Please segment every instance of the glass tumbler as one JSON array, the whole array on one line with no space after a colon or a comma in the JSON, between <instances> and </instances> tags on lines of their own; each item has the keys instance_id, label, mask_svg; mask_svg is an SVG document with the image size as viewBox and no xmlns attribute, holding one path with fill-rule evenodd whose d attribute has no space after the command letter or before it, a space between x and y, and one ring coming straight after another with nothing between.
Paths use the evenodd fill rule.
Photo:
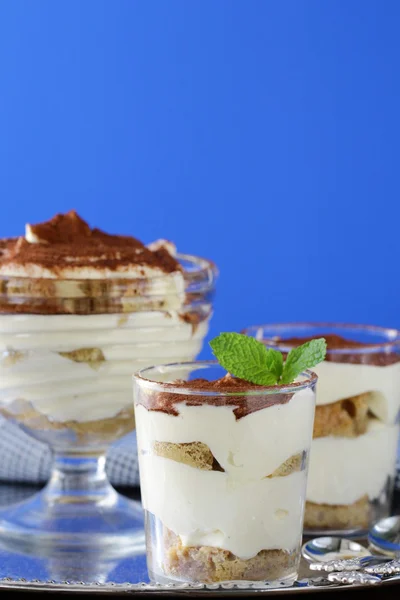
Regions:
<instances>
[{"instance_id":1,"label":"glass tumbler","mask_svg":"<svg viewBox=\"0 0 400 600\"><path fill-rule=\"evenodd\" d=\"M148 570L151 580L158 583L181 582L211 583L233 581L265 582L278 585L290 584L296 579L300 556L309 449L311 444L317 375L309 371L303 373L294 384L244 391L207 389L204 380L200 390L188 386L188 379L216 380L227 373L215 362L195 362L152 367L141 370L134 377L134 394L142 500L144 506Z\"/></svg>"},{"instance_id":2,"label":"glass tumbler","mask_svg":"<svg viewBox=\"0 0 400 600\"><path fill-rule=\"evenodd\" d=\"M198 354L208 329L217 270L211 262L194 256L179 255L183 271L150 279L59 280L55 279L0 278L0 415L15 422L32 436L48 444L54 453L54 463L50 480L41 492L32 498L0 512L0 535L30 545L70 545L74 547L136 548L144 544L143 515L140 505L118 494L109 483L105 469L105 456L109 445L134 429L134 413L131 398L131 374L139 368L167 360L191 360Z\"/></svg>"},{"instance_id":3,"label":"glass tumbler","mask_svg":"<svg viewBox=\"0 0 400 600\"><path fill-rule=\"evenodd\" d=\"M328 344L326 359L314 368L319 378L317 403L310 461L305 518L305 531L313 535L324 533L358 535L366 531L374 522L390 514L396 463L398 436L398 417L400 406L400 334L397 330L371 326L330 323L291 323L256 326L246 329L245 333L252 335L270 347L286 352L293 346L311 338L326 337Z\"/></svg>"}]
</instances>

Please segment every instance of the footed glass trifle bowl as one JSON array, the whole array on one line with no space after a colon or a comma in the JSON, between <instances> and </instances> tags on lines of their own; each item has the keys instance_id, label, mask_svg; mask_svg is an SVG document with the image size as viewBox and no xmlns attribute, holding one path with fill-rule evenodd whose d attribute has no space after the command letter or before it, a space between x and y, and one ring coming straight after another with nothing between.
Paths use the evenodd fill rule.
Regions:
<instances>
[{"instance_id":1,"label":"footed glass trifle bowl","mask_svg":"<svg viewBox=\"0 0 400 600\"><path fill-rule=\"evenodd\" d=\"M231 376L215 362L196 362L152 367L141 370L134 378L134 392L142 499L146 517L147 563L151 581L159 583L179 582L204 583L256 581L279 585L290 585L296 579L300 556L307 473L308 454L311 443L317 375L309 371L303 372L294 383L265 387L254 385Z\"/></svg>"},{"instance_id":2,"label":"footed glass trifle bowl","mask_svg":"<svg viewBox=\"0 0 400 600\"><path fill-rule=\"evenodd\" d=\"M138 368L168 360L191 360L200 352L211 314L216 270L211 262L192 256L174 254L165 241L148 248L133 238L108 235L90 228L74 213L67 213L37 227L23 238L0 241L0 415L18 423L26 432L49 445L54 452L54 465L50 480L42 491L32 498L0 513L0 534L26 543L117 548L116 541L124 539L123 548L139 547L144 540L142 511L140 505L116 493L108 481L105 469L105 456L109 445L134 429L134 414L131 397L131 374Z\"/></svg>"},{"instance_id":3,"label":"footed glass trifle bowl","mask_svg":"<svg viewBox=\"0 0 400 600\"><path fill-rule=\"evenodd\" d=\"M267 346L285 353L298 344L307 340L323 336L327 342L326 359L315 367L319 380L305 513L305 530L307 534L360 535L367 531L373 523L390 514L398 445L400 398L400 334L398 330L373 326L327 323L290 323L286 324L272 324L250 327L244 331Z\"/></svg>"}]
</instances>

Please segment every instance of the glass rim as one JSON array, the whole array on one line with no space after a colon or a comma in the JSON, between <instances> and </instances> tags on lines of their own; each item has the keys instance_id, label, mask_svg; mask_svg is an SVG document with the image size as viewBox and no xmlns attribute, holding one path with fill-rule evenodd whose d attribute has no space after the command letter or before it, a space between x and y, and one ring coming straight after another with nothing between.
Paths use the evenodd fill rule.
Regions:
<instances>
[{"instance_id":1,"label":"glass rim","mask_svg":"<svg viewBox=\"0 0 400 600\"><path fill-rule=\"evenodd\" d=\"M364 324L358 324L335 322L305 322L292 322L266 323L258 325L252 325L242 329L241 333L248 335L258 330L262 330L267 328L276 329L277 333L281 330L290 328L294 330L298 329L315 328L320 328L341 329L351 331L367 332L389 336L387 341L363 343L356 347L351 346L340 348L327 349L327 354L371 354L380 351L386 352L391 350L400 349L400 330L395 328ZM290 350L293 346L285 345L285 339L277 340L271 335L269 336L264 336L259 340L263 343L269 342L276 347ZM320 337L324 336L322 331ZM396 339L388 339L391 337Z\"/></svg>"},{"instance_id":2,"label":"glass rim","mask_svg":"<svg viewBox=\"0 0 400 600\"><path fill-rule=\"evenodd\" d=\"M101 283L107 282L116 284L129 282L129 283L137 281L141 282L151 280L152 282L161 281L170 276L181 271L173 271L153 277L140 276L142 277L124 277L123 275L119 277L87 278L68 278L34 277L19 275L0 275L0 281L7 281L12 280L50 282L50 283L61 282L68 285L68 283L74 284L86 282ZM213 280L219 275L219 271L214 261L196 255L181 253L177 253L175 257L178 261L186 261L198 267L194 270L186 270L183 266L183 273L185 280L189 281L203 275L209 277ZM140 268L141 265L136 265Z\"/></svg>"},{"instance_id":3,"label":"glass rim","mask_svg":"<svg viewBox=\"0 0 400 600\"><path fill-rule=\"evenodd\" d=\"M134 381L144 388L154 391L183 395L228 397L258 396L273 395L297 392L311 387L317 383L318 377L314 371L308 369L299 374L306 380L283 385L267 386L260 386L259 390L240 391L232 392L234 391L199 390L183 387L174 387L172 383L158 382L143 376L149 371L156 369L167 369L187 367L192 366L202 368L218 366L224 368L215 360L201 360L199 361L192 361L161 364L145 367L135 372L132 377Z\"/></svg>"}]
</instances>

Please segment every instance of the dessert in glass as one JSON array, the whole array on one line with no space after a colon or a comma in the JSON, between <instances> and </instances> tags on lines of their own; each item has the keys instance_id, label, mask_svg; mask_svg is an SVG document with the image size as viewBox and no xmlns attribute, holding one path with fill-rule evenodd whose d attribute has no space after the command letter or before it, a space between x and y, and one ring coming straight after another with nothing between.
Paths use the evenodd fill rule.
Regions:
<instances>
[{"instance_id":1,"label":"dessert in glass","mask_svg":"<svg viewBox=\"0 0 400 600\"><path fill-rule=\"evenodd\" d=\"M309 471L305 517L305 532L312 534L329 532L333 533L359 534L369 528L372 523L390 514L395 471L398 437L398 418L400 406L400 335L398 330L371 326L324 323L297 323L256 326L246 329L246 333L255 337L269 347L288 352L292 346L322 335L327 340L327 352L325 360L314 368L318 376L318 393Z\"/></svg>"},{"instance_id":2,"label":"dessert in glass","mask_svg":"<svg viewBox=\"0 0 400 600\"><path fill-rule=\"evenodd\" d=\"M311 444L317 375L309 371L304 372L292 384L264 387L233 377L214 361L158 366L144 369L134 375L134 391L142 501L145 512L148 572L153 583L192 582L211 583L231 581L254 581L290 585L296 578L300 555L307 472L308 453Z\"/></svg>"},{"instance_id":3,"label":"dessert in glass","mask_svg":"<svg viewBox=\"0 0 400 600\"><path fill-rule=\"evenodd\" d=\"M32 499L0 513L0 532L16 539L77 545L110 545L122 537L128 546L144 540L142 512L139 505L116 493L107 480L105 469L105 454L110 444L134 429L134 413L131 398L131 374L139 368L168 360L192 360L200 352L211 314L216 270L212 262L193 256L176 254L174 244L162 240L146 246L133 237L113 235L92 228L72 211L37 225L27 225L25 237L0 239L0 414L15 421L32 436L50 445L54 453L54 466L51 477L44 490Z\"/></svg>"}]
</instances>

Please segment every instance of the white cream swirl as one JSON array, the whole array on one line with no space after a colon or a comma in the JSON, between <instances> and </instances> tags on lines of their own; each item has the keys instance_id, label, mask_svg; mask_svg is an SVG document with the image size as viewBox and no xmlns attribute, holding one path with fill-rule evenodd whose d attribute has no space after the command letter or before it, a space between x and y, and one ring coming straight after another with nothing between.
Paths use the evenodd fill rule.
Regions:
<instances>
[{"instance_id":1,"label":"white cream swirl","mask_svg":"<svg viewBox=\"0 0 400 600\"><path fill-rule=\"evenodd\" d=\"M194 359L199 352L208 329L208 320L202 322L196 327L183 321L177 312L149 311L127 314L71 315L0 315L0 404L7 408L21 400L31 403L34 408L54 421L62 422L72 420L82 422L112 417L125 408L130 406L132 401L131 376L137 369L159 363L178 362ZM95 349L100 351L104 358L95 364L76 362L64 354L84 349Z\"/></svg>"}]
</instances>

